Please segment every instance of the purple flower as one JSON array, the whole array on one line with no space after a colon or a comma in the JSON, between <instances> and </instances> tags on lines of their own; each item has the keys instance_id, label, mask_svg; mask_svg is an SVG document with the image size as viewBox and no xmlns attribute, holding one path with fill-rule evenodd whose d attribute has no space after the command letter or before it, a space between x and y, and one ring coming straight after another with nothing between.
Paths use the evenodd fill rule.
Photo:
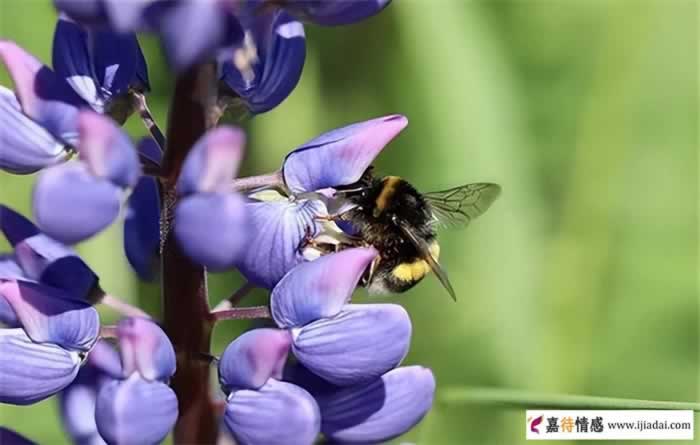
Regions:
<instances>
[{"instance_id":1,"label":"purple flower","mask_svg":"<svg viewBox=\"0 0 700 445\"><path fill-rule=\"evenodd\" d=\"M86 303L58 289L26 281L5 281L0 278L0 301L11 308L15 318L12 329L0 329L0 402L20 405L31 404L49 397L69 385L75 378L85 355L95 344L99 331L99 318L96 310Z\"/></svg>"},{"instance_id":2,"label":"purple flower","mask_svg":"<svg viewBox=\"0 0 700 445\"><path fill-rule=\"evenodd\" d=\"M186 254L195 261L213 270L223 270L232 266L246 246L252 246L246 242L248 223L243 197L230 191L230 184L237 171L243 152L245 141L244 134L239 129L223 126L209 131L195 144L185 161L177 186L178 192L182 198L175 211L175 235Z\"/></svg>"},{"instance_id":3,"label":"purple flower","mask_svg":"<svg viewBox=\"0 0 700 445\"><path fill-rule=\"evenodd\" d=\"M36 283L21 281L1 281L0 286L0 297L4 298L12 308L23 328L32 341L39 343L52 343L66 349L87 352L96 342L99 331L99 317L96 310L86 302L77 299L59 289L53 288Z\"/></svg>"},{"instance_id":4,"label":"purple flower","mask_svg":"<svg viewBox=\"0 0 700 445\"><path fill-rule=\"evenodd\" d=\"M98 393L102 387L120 377L122 373L118 353L104 341L99 341L90 353L85 364L81 368L75 380L65 389L59 393L59 406L64 428L74 443L81 445L100 445L105 443L98 432L95 420L95 407Z\"/></svg>"},{"instance_id":5,"label":"purple flower","mask_svg":"<svg viewBox=\"0 0 700 445\"><path fill-rule=\"evenodd\" d=\"M331 441L345 443L374 443L383 442L406 432L419 422L432 406L435 389L435 380L431 370L418 366L409 366L395 369L370 382L343 388L316 397L321 410L322 420L321 430Z\"/></svg>"},{"instance_id":6,"label":"purple flower","mask_svg":"<svg viewBox=\"0 0 700 445\"><path fill-rule=\"evenodd\" d=\"M197 1L141 0L124 2L120 0L54 0L55 7L73 19L87 25L106 25L119 32L149 31L159 35L167 57L173 67L179 71L214 55L220 49L240 42L244 34L233 14L235 3L227 0Z\"/></svg>"},{"instance_id":7,"label":"purple flower","mask_svg":"<svg viewBox=\"0 0 700 445\"><path fill-rule=\"evenodd\" d=\"M408 352L411 330L410 318L401 306L389 304L375 304L361 305L347 304L362 275L378 253L372 248L355 248L324 256L317 260L301 264L290 271L272 291L271 304L273 318L279 327L289 329L292 336L292 351L296 358L310 371L331 383L344 386L374 379L398 365Z\"/></svg>"},{"instance_id":8,"label":"purple flower","mask_svg":"<svg viewBox=\"0 0 700 445\"><path fill-rule=\"evenodd\" d=\"M390 0L355 0L351 1L343 0L289 0L284 2L284 7L289 11L302 19L320 25L327 26L348 25L366 19L382 11L390 2Z\"/></svg>"},{"instance_id":9,"label":"purple flower","mask_svg":"<svg viewBox=\"0 0 700 445\"><path fill-rule=\"evenodd\" d=\"M18 279L39 282L48 286L58 288L77 298L89 301L101 293L98 277L86 263L72 249L45 235L28 219L6 206L0 205L0 229L14 249L14 254L6 256L0 262L0 280L14 280Z\"/></svg>"},{"instance_id":10,"label":"purple flower","mask_svg":"<svg viewBox=\"0 0 700 445\"><path fill-rule=\"evenodd\" d=\"M243 41L218 58L223 62L220 66L222 80L234 93L234 103L240 100L245 108L253 114L263 113L275 107L288 97L299 81L303 67L306 53L304 28L302 24L294 19L282 9L275 9L270 12L262 12L257 2L245 1L242 7L243 11L237 15L245 33Z\"/></svg>"},{"instance_id":11,"label":"purple flower","mask_svg":"<svg viewBox=\"0 0 700 445\"><path fill-rule=\"evenodd\" d=\"M222 356L219 365L219 378L224 392L228 395L224 421L237 443L244 445L267 444L271 445L289 443L290 439L299 444L311 444L319 433L320 419L318 406L310 394L303 389L293 384L281 381L283 367L289 350L290 341L288 332L272 329L255 329L244 334L229 345Z\"/></svg>"},{"instance_id":12,"label":"purple flower","mask_svg":"<svg viewBox=\"0 0 700 445\"><path fill-rule=\"evenodd\" d=\"M76 94L66 81L42 63L35 57L11 41L0 40L0 59L6 67L15 85L17 98L24 114L48 131L55 138L64 143L73 144L77 137L77 122L78 106L84 105L84 101Z\"/></svg>"},{"instance_id":13,"label":"purple flower","mask_svg":"<svg viewBox=\"0 0 700 445\"><path fill-rule=\"evenodd\" d=\"M33 209L38 224L42 231L51 237L67 244L73 244L91 237L111 224L119 213L125 190L135 186L141 172L140 165L136 152L127 136L108 119L92 112L82 112L78 117L80 162L61 165L43 171L35 184L33 196Z\"/></svg>"},{"instance_id":14,"label":"purple flower","mask_svg":"<svg viewBox=\"0 0 700 445\"><path fill-rule=\"evenodd\" d=\"M121 379L111 381L101 387L96 398L95 419L97 430L108 444L160 443L173 427L178 416L178 403L174 392L166 383L175 371L175 352L167 336L155 323L148 319L131 317L121 320L117 327L122 370Z\"/></svg>"},{"instance_id":15,"label":"purple flower","mask_svg":"<svg viewBox=\"0 0 700 445\"><path fill-rule=\"evenodd\" d=\"M293 267L304 261L305 257L312 258L314 254L303 249L306 240L324 235L334 238L342 235L336 226L319 222L317 218L329 215L328 202L318 199L321 195L309 199L308 192L319 192L337 187L354 183L358 180L383 148L407 125L407 119L400 115L392 115L355 124L331 131L313 139L290 153L286 158L282 168L285 184L290 193L289 197L280 196L277 200L249 202L247 206L254 230L249 241L256 249L248 249L236 264L243 275L254 284L270 289Z\"/></svg>"},{"instance_id":16,"label":"purple flower","mask_svg":"<svg viewBox=\"0 0 700 445\"><path fill-rule=\"evenodd\" d=\"M81 98L98 113L107 113L122 125L133 110L130 89L142 92L150 90L146 63L135 35L85 28L62 15L57 22L53 44L53 65L57 75L62 76Z\"/></svg>"},{"instance_id":17,"label":"purple flower","mask_svg":"<svg viewBox=\"0 0 700 445\"><path fill-rule=\"evenodd\" d=\"M15 329L0 329L0 402L18 405L25 405L37 402L53 395L70 384L74 379L80 367L81 357L79 351L70 351L50 343L34 343L22 328Z\"/></svg>"},{"instance_id":18,"label":"purple flower","mask_svg":"<svg viewBox=\"0 0 700 445\"><path fill-rule=\"evenodd\" d=\"M22 113L21 107L14 94L11 90L0 86L0 124L4 128L1 142L3 147L0 151L0 169L16 174L26 174L33 173L46 167L64 162L70 157L71 151L65 144L61 142L40 125Z\"/></svg>"}]
</instances>

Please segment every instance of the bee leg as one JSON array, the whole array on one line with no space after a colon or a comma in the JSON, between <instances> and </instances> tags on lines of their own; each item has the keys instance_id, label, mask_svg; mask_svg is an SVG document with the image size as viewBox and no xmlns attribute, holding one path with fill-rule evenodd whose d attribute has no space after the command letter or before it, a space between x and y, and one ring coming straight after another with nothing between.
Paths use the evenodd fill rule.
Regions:
<instances>
[{"instance_id":1,"label":"bee leg","mask_svg":"<svg viewBox=\"0 0 700 445\"><path fill-rule=\"evenodd\" d=\"M312 227L307 225L305 229L304 237L301 239L297 247L297 251L300 252L305 248L309 246L309 245L314 246L315 244L313 237L313 232Z\"/></svg>"},{"instance_id":2,"label":"bee leg","mask_svg":"<svg viewBox=\"0 0 700 445\"><path fill-rule=\"evenodd\" d=\"M374 275L376 271L381 260L381 255L380 257L379 255L374 258L370 264L368 272L366 278L365 282L365 286L369 286L371 283L374 277Z\"/></svg>"}]
</instances>

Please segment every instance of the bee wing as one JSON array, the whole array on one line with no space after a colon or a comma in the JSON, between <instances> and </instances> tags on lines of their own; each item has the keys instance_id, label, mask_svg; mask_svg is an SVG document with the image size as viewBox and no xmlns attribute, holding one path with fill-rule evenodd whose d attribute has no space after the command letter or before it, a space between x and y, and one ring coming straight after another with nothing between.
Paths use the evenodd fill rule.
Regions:
<instances>
[{"instance_id":1,"label":"bee wing","mask_svg":"<svg viewBox=\"0 0 700 445\"><path fill-rule=\"evenodd\" d=\"M407 225L399 223L401 230L417 249L420 255L428 264L433 272L454 301L456 301L456 295L454 290L445 271L434 257L430 251L429 245L422 239L415 235L411 229Z\"/></svg>"},{"instance_id":2,"label":"bee wing","mask_svg":"<svg viewBox=\"0 0 700 445\"><path fill-rule=\"evenodd\" d=\"M436 221L447 226L466 226L474 219L484 213L497 198L500 194L501 188L498 184L488 183L473 183L441 191L425 193L424 195L432 210L433 216Z\"/></svg>"}]
</instances>

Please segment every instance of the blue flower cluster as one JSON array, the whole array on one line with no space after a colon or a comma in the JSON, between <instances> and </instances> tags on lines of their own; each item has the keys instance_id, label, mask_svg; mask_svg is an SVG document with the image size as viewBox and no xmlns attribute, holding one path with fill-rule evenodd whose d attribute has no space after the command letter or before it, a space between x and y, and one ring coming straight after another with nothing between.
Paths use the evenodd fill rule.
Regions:
<instances>
[{"instance_id":1,"label":"blue flower cluster","mask_svg":"<svg viewBox=\"0 0 700 445\"><path fill-rule=\"evenodd\" d=\"M0 86L0 123L5 130L0 147L0 170L14 174L38 173L31 200L35 224L9 207L0 206L0 228L13 250L0 256L0 403L30 404L58 394L65 429L76 444L158 444L174 429L185 401L169 384L182 360L208 361L208 350L196 357L179 353L158 323L134 308L114 326L102 326L95 305L113 298L100 287L99 278L70 246L92 237L125 215L124 247L127 258L143 280L157 276L159 249L170 229L180 249L192 262L212 270L238 269L251 285L270 290L269 315L276 327L252 329L230 343L218 360L218 379L225 398L220 407L222 427L240 444L312 444L320 437L339 443L376 443L401 435L419 422L432 406L436 383L431 370L417 366L400 366L410 347L412 325L406 310L396 304L352 304L351 296L379 253L372 247L340 249L332 254L315 249L313 240L334 243L348 235L327 219L345 205L335 189L357 182L383 148L408 125L402 115L384 116L324 133L290 152L275 175L275 186L240 190L233 186L245 149L245 134L238 128L219 124L205 133L187 150L175 181L160 176L168 146L149 113L144 99L150 88L146 63L135 35L136 31L157 34L172 67L179 75L204 64L217 63L216 107L240 106L252 115L277 107L292 91L300 78L306 52L303 21L325 26L345 25L370 17L385 8L389 0L206 0L53 0L60 13L54 35L53 70L13 42L0 39L0 58L14 81L15 91ZM120 127L136 111L153 135L135 146ZM0 429L0 440L31 443L10 430ZM174 207L161 210L165 186L172 187ZM173 218L161 228L161 211ZM216 310L202 324L218 321Z\"/></svg>"}]
</instances>

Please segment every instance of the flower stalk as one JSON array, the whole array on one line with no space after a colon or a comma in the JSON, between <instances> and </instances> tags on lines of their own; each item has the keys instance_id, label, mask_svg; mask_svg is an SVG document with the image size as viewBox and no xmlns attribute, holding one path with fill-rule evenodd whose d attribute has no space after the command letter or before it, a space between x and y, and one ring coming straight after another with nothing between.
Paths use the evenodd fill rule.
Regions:
<instances>
[{"instance_id":1,"label":"flower stalk","mask_svg":"<svg viewBox=\"0 0 700 445\"><path fill-rule=\"evenodd\" d=\"M268 319L272 318L269 308L266 306L255 306L251 307L236 308L218 311L213 311L211 315L215 321L230 320Z\"/></svg>"},{"instance_id":2,"label":"flower stalk","mask_svg":"<svg viewBox=\"0 0 700 445\"><path fill-rule=\"evenodd\" d=\"M202 266L194 264L182 251L175 239L172 224L177 197L175 188L182 164L189 150L210 126L205 116L211 85L215 84L215 67L211 65L199 65L186 72L178 78L170 113L166 148L163 159L161 235L163 326L174 347L178 351L176 372L171 383L179 403L179 415L174 431L174 443L179 444L192 443L215 444L218 432L215 408L209 394L209 367L195 358L210 352L210 341L213 324L210 319L205 270Z\"/></svg>"}]
</instances>

